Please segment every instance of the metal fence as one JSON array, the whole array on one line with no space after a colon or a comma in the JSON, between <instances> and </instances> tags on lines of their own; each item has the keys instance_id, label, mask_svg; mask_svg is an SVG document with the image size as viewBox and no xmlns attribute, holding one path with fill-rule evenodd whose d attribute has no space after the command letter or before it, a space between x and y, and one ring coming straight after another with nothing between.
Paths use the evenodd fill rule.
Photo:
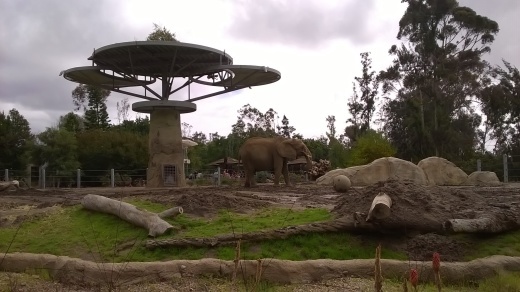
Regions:
<instances>
[{"instance_id":1,"label":"metal fence","mask_svg":"<svg viewBox=\"0 0 520 292\"><path fill-rule=\"evenodd\" d=\"M35 187L43 189L48 188L75 188L98 187L138 187L145 186L146 180L147 169L127 170L110 169L108 170L89 170L79 169L67 171L59 171L43 168L33 167L29 170L20 170L4 169L4 181L17 180L29 187ZM191 172L185 174L187 185L237 185L244 182L245 177L243 170L225 170L218 167L209 168ZM256 182L261 183L268 183L273 181L275 173L267 171L261 171L256 173ZM299 182L308 181L307 175L301 171L295 171L289 173L291 182Z\"/></svg>"},{"instance_id":2,"label":"metal fence","mask_svg":"<svg viewBox=\"0 0 520 292\"><path fill-rule=\"evenodd\" d=\"M4 169L4 181L18 180L30 187L50 188L118 187L145 186L147 169L123 170L118 169L100 170L86 170L80 169L65 171L60 171L38 167L32 167L25 170ZM468 174L476 171L494 171L502 182L520 182L520 155L504 155L500 158L492 157L467 161L453 162ZM227 185L240 184L244 179L244 173L240 170L224 170L216 167L186 172L186 180L188 185ZM256 174L256 183L268 183L273 181L274 176L273 172L261 171ZM304 182L309 181L307 174L302 171L291 171L290 176L291 182Z\"/></svg>"}]
</instances>

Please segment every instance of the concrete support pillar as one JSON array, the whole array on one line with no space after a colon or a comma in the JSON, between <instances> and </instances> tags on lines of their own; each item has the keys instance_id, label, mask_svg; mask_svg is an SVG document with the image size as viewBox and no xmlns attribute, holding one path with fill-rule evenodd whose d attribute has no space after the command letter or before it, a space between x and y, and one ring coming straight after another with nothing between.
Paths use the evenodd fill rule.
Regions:
<instances>
[{"instance_id":1,"label":"concrete support pillar","mask_svg":"<svg viewBox=\"0 0 520 292\"><path fill-rule=\"evenodd\" d=\"M181 187L186 185L184 169L184 154L182 142L181 123L180 114L177 110L171 109L156 109L150 113L149 153L149 161L147 175L147 187L152 188L174 186Z\"/></svg>"}]
</instances>

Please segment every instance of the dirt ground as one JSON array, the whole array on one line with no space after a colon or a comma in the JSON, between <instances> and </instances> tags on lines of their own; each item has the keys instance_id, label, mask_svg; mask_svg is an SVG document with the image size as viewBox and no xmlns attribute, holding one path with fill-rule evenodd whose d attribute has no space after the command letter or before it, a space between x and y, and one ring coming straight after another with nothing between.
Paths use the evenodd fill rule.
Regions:
<instances>
[{"instance_id":1,"label":"dirt ground","mask_svg":"<svg viewBox=\"0 0 520 292\"><path fill-rule=\"evenodd\" d=\"M476 218L482 214L498 212L515 218L520 223L520 203L520 185L512 185L497 187L434 187L420 186L399 182L386 182L388 183L362 188L352 188L348 193L337 193L330 187L319 186L312 184L304 184L294 187L276 186L265 184L258 187L248 189L236 186L189 187L183 188L157 189L152 190L138 187L120 188L66 189L53 189L43 190L31 189L0 192L0 227L17 225L25 219L46 215L63 207L79 204L84 195L92 193L114 198L126 198L133 197L172 206L182 206L186 215L208 218L213 216L221 209L244 213L267 207L313 208L318 207L327 208L337 216L350 216L355 212L367 212L375 195L379 192L385 192L393 199L392 214L384 223L391 229L403 222L408 222L411 228L416 227L437 225L448 219L461 218ZM444 261L462 261L471 243L457 240L440 234L420 232L412 232L405 235L396 236L395 231L385 235L377 235L357 234L360 240L370 242L376 241L406 253L414 260L431 260L431 254L436 251L442 255Z\"/></svg>"}]
</instances>

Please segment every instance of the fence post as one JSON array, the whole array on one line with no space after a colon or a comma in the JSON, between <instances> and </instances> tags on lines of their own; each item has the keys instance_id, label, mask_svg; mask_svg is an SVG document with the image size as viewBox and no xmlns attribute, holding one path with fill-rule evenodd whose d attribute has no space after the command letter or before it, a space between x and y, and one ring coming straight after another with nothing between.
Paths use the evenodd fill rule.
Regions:
<instances>
[{"instance_id":1,"label":"fence post","mask_svg":"<svg viewBox=\"0 0 520 292\"><path fill-rule=\"evenodd\" d=\"M508 183L508 162L507 155L505 154L503 154L503 163L504 179L504 183Z\"/></svg>"},{"instance_id":2,"label":"fence post","mask_svg":"<svg viewBox=\"0 0 520 292\"><path fill-rule=\"evenodd\" d=\"M481 171L481 159L478 159L477 162L477 171Z\"/></svg>"},{"instance_id":3,"label":"fence post","mask_svg":"<svg viewBox=\"0 0 520 292\"><path fill-rule=\"evenodd\" d=\"M81 169L77 169L77 188L80 188L81 186Z\"/></svg>"},{"instance_id":4,"label":"fence post","mask_svg":"<svg viewBox=\"0 0 520 292\"><path fill-rule=\"evenodd\" d=\"M111 169L111 187L114 188L115 186L115 174L114 169Z\"/></svg>"},{"instance_id":5,"label":"fence post","mask_svg":"<svg viewBox=\"0 0 520 292\"><path fill-rule=\"evenodd\" d=\"M42 168L42 189L45 189L46 187L46 172L45 168Z\"/></svg>"},{"instance_id":6,"label":"fence post","mask_svg":"<svg viewBox=\"0 0 520 292\"><path fill-rule=\"evenodd\" d=\"M9 171L10 170L6 169L4 171L4 181L7 181L5 182L9 181Z\"/></svg>"},{"instance_id":7,"label":"fence post","mask_svg":"<svg viewBox=\"0 0 520 292\"><path fill-rule=\"evenodd\" d=\"M217 185L220 186L221 184L221 177L220 166L218 167L217 168L218 175L217 179L218 177L217 181Z\"/></svg>"}]
</instances>

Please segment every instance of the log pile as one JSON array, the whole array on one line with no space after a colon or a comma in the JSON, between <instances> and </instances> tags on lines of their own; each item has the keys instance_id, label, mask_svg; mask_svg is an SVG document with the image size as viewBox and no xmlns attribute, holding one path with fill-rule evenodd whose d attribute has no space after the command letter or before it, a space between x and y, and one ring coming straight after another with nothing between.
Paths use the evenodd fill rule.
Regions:
<instances>
[{"instance_id":1,"label":"log pile","mask_svg":"<svg viewBox=\"0 0 520 292\"><path fill-rule=\"evenodd\" d=\"M331 164L329 160L325 160L321 159L317 162L313 161L312 164L313 164L311 169L309 172L310 175L312 180L316 180L317 178L322 176L328 172L331 168Z\"/></svg>"}]
</instances>

